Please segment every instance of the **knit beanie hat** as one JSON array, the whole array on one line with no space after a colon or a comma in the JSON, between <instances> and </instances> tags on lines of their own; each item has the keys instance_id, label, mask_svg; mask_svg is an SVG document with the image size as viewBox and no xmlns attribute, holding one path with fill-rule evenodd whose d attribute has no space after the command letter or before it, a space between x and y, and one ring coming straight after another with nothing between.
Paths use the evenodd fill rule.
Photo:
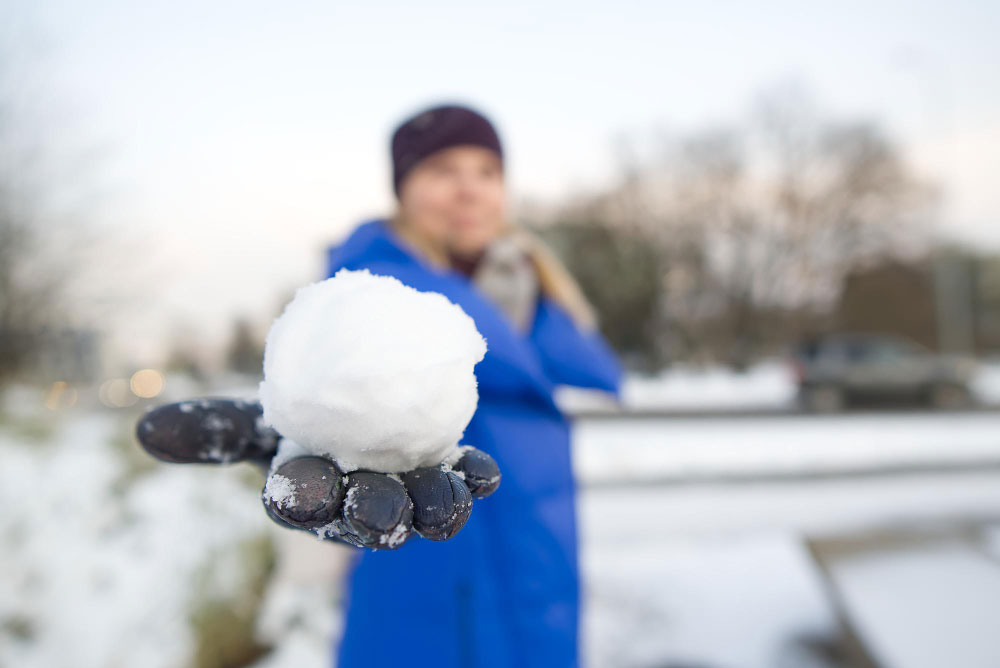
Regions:
<instances>
[{"instance_id":1,"label":"knit beanie hat","mask_svg":"<svg viewBox=\"0 0 1000 668\"><path fill-rule=\"evenodd\" d=\"M502 166L503 154L501 144L495 128L486 117L471 108L460 105L440 105L423 110L405 121L396 128L392 136L391 147L393 166L393 189L398 198L401 183L406 174L423 159L438 150L459 144L473 144L493 150L500 157Z\"/></svg>"}]
</instances>

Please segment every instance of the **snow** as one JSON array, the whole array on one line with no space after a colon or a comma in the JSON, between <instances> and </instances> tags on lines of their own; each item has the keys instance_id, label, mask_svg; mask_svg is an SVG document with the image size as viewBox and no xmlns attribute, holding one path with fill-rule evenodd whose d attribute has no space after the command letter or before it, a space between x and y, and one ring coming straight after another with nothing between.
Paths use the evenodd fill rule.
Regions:
<instances>
[{"instance_id":1,"label":"snow","mask_svg":"<svg viewBox=\"0 0 1000 668\"><path fill-rule=\"evenodd\" d=\"M353 486L348 489L343 502L344 509L353 509L357 507L357 502L355 498L358 492L358 486Z\"/></svg>"},{"instance_id":2,"label":"snow","mask_svg":"<svg viewBox=\"0 0 1000 668\"><path fill-rule=\"evenodd\" d=\"M253 668L281 668L331 665L329 654L342 626L341 593L340 581L356 554L355 548L337 543L316 540L304 532L281 530L274 535L277 552L276 570L267 588L256 625L257 635L260 640L275 647L274 651L255 664Z\"/></svg>"},{"instance_id":3,"label":"snow","mask_svg":"<svg viewBox=\"0 0 1000 668\"><path fill-rule=\"evenodd\" d=\"M265 346L264 379L258 387L265 422L313 453L331 455L346 472L361 468L389 473L438 464L454 451L479 402L474 367L485 356L486 344L471 317L440 293L416 291L393 277L343 269L330 278L299 288L269 331Z\"/></svg>"},{"instance_id":4,"label":"snow","mask_svg":"<svg viewBox=\"0 0 1000 668\"><path fill-rule=\"evenodd\" d=\"M958 539L938 543L893 550L887 549L842 557L833 562L832 572L861 637L881 665L911 668L932 668L961 665L965 668L994 668L1000 665L1000 644L997 640L997 621L1000 617L1000 566Z\"/></svg>"},{"instance_id":5,"label":"snow","mask_svg":"<svg viewBox=\"0 0 1000 668\"><path fill-rule=\"evenodd\" d=\"M828 666L806 651L810 640L836 645L833 608L804 549L805 538L855 535L891 526L903 531L928 527L985 525L985 548L994 561L938 551L913 556L922 560L920 581L887 575L895 562L853 564L843 581L855 600L851 610L888 666L960 665L995 666L999 645L987 627L997 619L996 579L1000 576L1000 414L885 413L829 417L695 418L602 418L577 420L574 432L574 460L582 486L579 500L585 601L583 638L588 666L706 665L711 666ZM952 619L969 620L964 645L956 622L934 629L933 596L940 594Z\"/></svg>"},{"instance_id":6,"label":"snow","mask_svg":"<svg viewBox=\"0 0 1000 668\"><path fill-rule=\"evenodd\" d=\"M474 446L464 445L459 445L452 453L443 460L440 467L443 472L452 473L464 480L466 479L465 471L455 470L453 467L458 464L459 460L469 451L474 449ZM489 481L491 484L497 482L500 476L496 476Z\"/></svg>"},{"instance_id":7,"label":"snow","mask_svg":"<svg viewBox=\"0 0 1000 668\"><path fill-rule=\"evenodd\" d=\"M205 596L235 596L246 587L244 569L237 550L240 543L266 535L272 524L261 511L258 485L245 484L246 471L235 467L192 467L153 463L134 442L128 458L113 440L131 432L136 415L123 424L115 414L72 412L45 418L56 422L56 431L44 441L31 440L0 424L0 454L3 460L4 484L0 486L0 504L8 511L0 515L0 534L5 538L0 557L0 621L20 620L27 630L24 638L8 635L6 626L0 628L0 664L25 668L71 665L81 668L112 666L172 667L193 662L194 635L185 612ZM141 459L151 467L143 473L130 469L129 459Z\"/></svg>"},{"instance_id":8,"label":"snow","mask_svg":"<svg viewBox=\"0 0 1000 668\"><path fill-rule=\"evenodd\" d=\"M264 497L269 500L276 506L280 508L286 508L295 506L296 502L294 481L280 474L271 474L268 478L263 493Z\"/></svg>"},{"instance_id":9,"label":"snow","mask_svg":"<svg viewBox=\"0 0 1000 668\"><path fill-rule=\"evenodd\" d=\"M667 407L674 409L741 409L787 407L794 403L796 390L790 367L778 361L769 361L752 367L742 374L722 367L701 368L688 366L676 366L654 376L628 375L622 387L622 403L632 410L646 410Z\"/></svg>"},{"instance_id":10,"label":"snow","mask_svg":"<svg viewBox=\"0 0 1000 668\"><path fill-rule=\"evenodd\" d=\"M581 554L585 595L583 637L588 667L686 665L801 668L831 665L802 654L809 638L836 644L834 607L823 591L816 565L811 562L803 544L806 537L851 536L885 527L909 528L965 526L970 522L1000 519L1000 473L905 474L879 478L809 480L796 482L725 483L583 489L580 496ZM868 624L871 636L892 649L892 658L911 658L911 651L941 642L934 661L886 661L883 666L1000 665L973 660L979 655L961 649L954 625L939 632L924 624L927 612L908 608L941 593L949 614L977 618L968 628L979 630L972 652L997 652L995 633L984 636L982 631L997 620L996 582L1000 569L996 561L988 568L983 559L957 559L946 553L917 554L923 560L921 582L891 575L893 560L877 565L851 563L844 583L855 601L850 613ZM941 661L943 649L957 650L948 661ZM870 621L857 614L872 605ZM982 580L983 594L974 594L975 583ZM919 635L906 633L908 623Z\"/></svg>"},{"instance_id":11,"label":"snow","mask_svg":"<svg viewBox=\"0 0 1000 668\"><path fill-rule=\"evenodd\" d=\"M703 367L679 364L651 376L628 372L623 380L620 404L607 392L564 386L556 387L556 400L562 408L571 413L583 412L652 411L676 412L693 411L709 412L767 410L787 410L795 408L797 391L794 375L788 363L779 359L769 359L752 366L743 373L719 366ZM975 400L984 405L1000 405L1000 359L981 359L970 382L970 390Z\"/></svg>"},{"instance_id":12,"label":"snow","mask_svg":"<svg viewBox=\"0 0 1000 668\"><path fill-rule=\"evenodd\" d=\"M812 636L833 637L837 623L826 601L821 580L802 543L795 535L780 533L695 540L684 537L668 537L660 531L637 544L622 545L585 533L582 566L586 584L583 615L583 645L587 667L704 666L732 666L742 668L807 667L813 665L797 658L795 641Z\"/></svg>"},{"instance_id":13,"label":"snow","mask_svg":"<svg viewBox=\"0 0 1000 668\"><path fill-rule=\"evenodd\" d=\"M388 545L391 548L396 547L406 540L410 532L409 528L404 523L400 522L393 529L390 533L381 535L379 539L380 544Z\"/></svg>"},{"instance_id":14,"label":"snow","mask_svg":"<svg viewBox=\"0 0 1000 668\"><path fill-rule=\"evenodd\" d=\"M984 549L995 559L1000 561L1000 523L986 527L983 533Z\"/></svg>"},{"instance_id":15,"label":"snow","mask_svg":"<svg viewBox=\"0 0 1000 668\"><path fill-rule=\"evenodd\" d=\"M694 539L712 539L723 536L749 536L779 532L791 532L809 535L837 535L868 531L884 526L952 525L971 521L996 522L1000 516L1000 472L941 473L937 472L879 477L818 479L799 481L774 481L653 486L585 488L580 497L580 511L585 527L590 527L595 542L605 542L623 547L641 546L646 541L685 535Z\"/></svg>"},{"instance_id":16,"label":"snow","mask_svg":"<svg viewBox=\"0 0 1000 668\"><path fill-rule=\"evenodd\" d=\"M997 665L989 622L995 622L1000 534L1000 415L985 413L884 413L877 415L578 419L574 426L574 459L581 484L578 501L583 585L583 647L586 666L690 665L789 668L829 666L801 653L807 639L832 639L836 631L832 604L805 547L805 540L891 528L985 526L981 560L951 545L833 561L833 574L864 639L887 665ZM131 455L112 443L136 423L109 411L44 411L37 417L53 423L52 435L36 441L0 423L0 453L5 471L0 503L11 511L0 515L0 573L0 664L30 668L65 664L68 651L79 668L115 665L161 667L192 664L196 642L189 611L205 590L225 594L246 590L244 564L235 546L246 540L269 535L281 553L257 619L259 641L276 647L253 668L327 664L342 624L342 573L354 550L307 533L283 529L266 518L259 499L264 480L249 466L178 466L151 461L133 442ZM278 462L309 452L287 437L279 443ZM33 393L15 391L7 405L17 411L37 400ZM940 600L944 624L931 629L928 614ZM26 620L29 636L15 637L10 620ZM149 469L130 473L136 457ZM198 574L214 564L207 581Z\"/></svg>"},{"instance_id":17,"label":"snow","mask_svg":"<svg viewBox=\"0 0 1000 668\"><path fill-rule=\"evenodd\" d=\"M274 475L274 472L281 466L292 459L311 455L312 453L306 448L289 438L281 438L278 443L277 450L270 463L269 477Z\"/></svg>"},{"instance_id":18,"label":"snow","mask_svg":"<svg viewBox=\"0 0 1000 668\"><path fill-rule=\"evenodd\" d=\"M578 474L585 482L607 484L617 481L657 482L786 476L811 476L954 466L1000 465L1000 413L945 413L887 412L874 414L821 416L799 415L761 417L611 418L580 420L574 430L574 462Z\"/></svg>"},{"instance_id":19,"label":"snow","mask_svg":"<svg viewBox=\"0 0 1000 668\"><path fill-rule=\"evenodd\" d=\"M340 533L339 520L335 519L328 523L328 524L316 527L312 530L316 533L318 539L321 541L338 536Z\"/></svg>"}]
</instances>

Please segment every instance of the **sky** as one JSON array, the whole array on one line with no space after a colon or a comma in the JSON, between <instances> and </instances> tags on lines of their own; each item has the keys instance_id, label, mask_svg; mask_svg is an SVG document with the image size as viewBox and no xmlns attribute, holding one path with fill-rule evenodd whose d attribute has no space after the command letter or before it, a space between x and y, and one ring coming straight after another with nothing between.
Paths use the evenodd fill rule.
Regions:
<instances>
[{"instance_id":1,"label":"sky","mask_svg":"<svg viewBox=\"0 0 1000 668\"><path fill-rule=\"evenodd\" d=\"M265 330L295 288L323 278L323 250L362 220L391 211L389 137L396 123L424 106L444 100L472 104L493 119L503 140L511 198L554 199L605 183L615 175L617 136L647 137L652 131L682 132L741 119L761 89L791 81L806 85L824 111L834 117L871 119L882 124L920 173L943 184L942 236L1000 250L1000 4L993 2L506 2L502 4L369 2L260 2L0 0L4 38L33 53L24 68L50 105L45 117L64 146L84 146L96 158L86 177L100 185L94 212L123 242L103 262L104 272L142 298L106 322L123 363L143 365L162 357L167 334L182 330L210 347L222 345L232 316L247 314Z\"/></svg>"}]
</instances>

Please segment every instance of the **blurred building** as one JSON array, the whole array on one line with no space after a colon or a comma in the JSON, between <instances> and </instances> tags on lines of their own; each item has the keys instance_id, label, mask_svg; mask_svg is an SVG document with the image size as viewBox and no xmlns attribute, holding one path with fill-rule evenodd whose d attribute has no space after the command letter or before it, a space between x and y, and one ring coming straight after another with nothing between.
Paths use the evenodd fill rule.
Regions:
<instances>
[{"instance_id":1,"label":"blurred building","mask_svg":"<svg viewBox=\"0 0 1000 668\"><path fill-rule=\"evenodd\" d=\"M984 257L953 250L942 250L929 259L910 263L888 261L851 272L846 279L834 320L836 329L843 331L880 332L901 335L935 349L950 352L989 354L1000 353L1000 257Z\"/></svg>"},{"instance_id":2,"label":"blurred building","mask_svg":"<svg viewBox=\"0 0 1000 668\"><path fill-rule=\"evenodd\" d=\"M981 260L973 265L973 284L975 288L974 303L978 306L974 310L975 324L974 328L977 347L980 351L989 352L1000 351L1000 257L994 257Z\"/></svg>"}]
</instances>

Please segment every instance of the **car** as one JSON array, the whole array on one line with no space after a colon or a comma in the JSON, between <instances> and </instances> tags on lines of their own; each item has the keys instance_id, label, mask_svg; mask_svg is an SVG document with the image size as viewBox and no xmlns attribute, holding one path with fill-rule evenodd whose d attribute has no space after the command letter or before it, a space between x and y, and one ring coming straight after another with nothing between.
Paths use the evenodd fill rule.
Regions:
<instances>
[{"instance_id":1,"label":"car","mask_svg":"<svg viewBox=\"0 0 1000 668\"><path fill-rule=\"evenodd\" d=\"M936 353L914 341L894 335L853 333L829 335L805 341L798 345L792 357L792 363L798 386L799 403L802 408L814 412L836 412L852 404L869 403L920 403L942 409L957 409L973 404L970 383L976 371L976 361L966 357Z\"/></svg>"}]
</instances>

